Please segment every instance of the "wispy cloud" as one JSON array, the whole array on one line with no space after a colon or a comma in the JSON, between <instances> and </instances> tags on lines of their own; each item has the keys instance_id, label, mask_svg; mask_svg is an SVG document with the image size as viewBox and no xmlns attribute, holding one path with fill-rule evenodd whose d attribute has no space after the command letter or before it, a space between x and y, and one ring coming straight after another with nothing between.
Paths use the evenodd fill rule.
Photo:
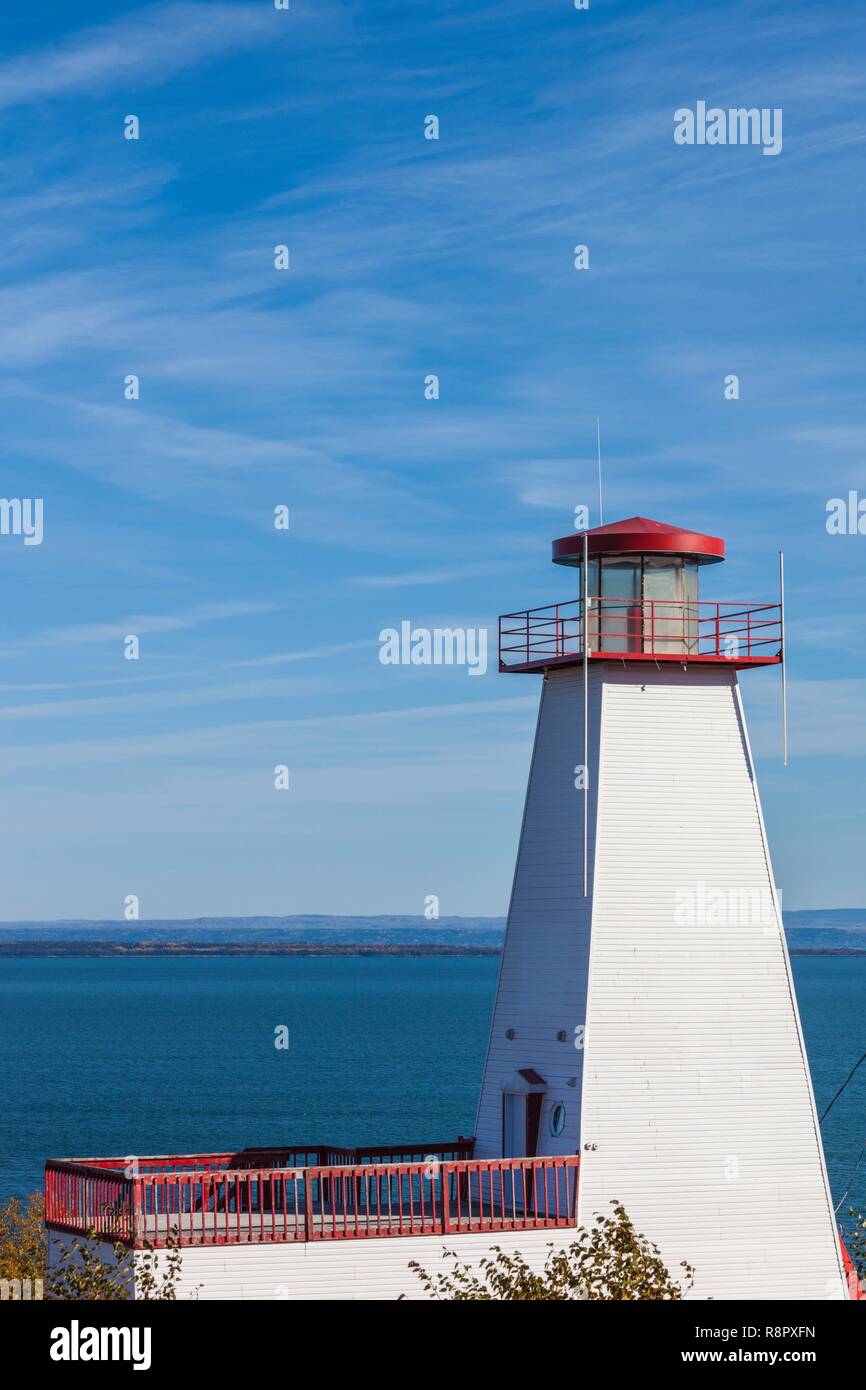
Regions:
<instances>
[{"instance_id":1,"label":"wispy cloud","mask_svg":"<svg viewBox=\"0 0 866 1390\"><path fill-rule=\"evenodd\" d=\"M862 759L866 756L866 678L816 680L798 678L789 682L789 709L790 749L792 759L825 756ZM762 755L781 756L781 718L778 692L773 682L755 683L746 692L751 737L756 751Z\"/></svg>"},{"instance_id":2,"label":"wispy cloud","mask_svg":"<svg viewBox=\"0 0 866 1390\"><path fill-rule=\"evenodd\" d=\"M418 738L442 723L461 725L460 742L475 745L478 736L472 732L471 721L477 718L525 721L538 706L537 692L528 695L497 699L448 702L276 720L271 719L195 727L167 733L135 733L40 742L26 747L19 742L3 751L7 767L93 766L97 763L113 763L119 758L149 759L186 757L191 765L206 757L228 764L267 766L267 760L278 750L297 752L306 765L344 764L345 760L369 762L383 757L393 764L405 757L405 746L394 742L393 729L398 724L414 731Z\"/></svg>"},{"instance_id":3,"label":"wispy cloud","mask_svg":"<svg viewBox=\"0 0 866 1390\"><path fill-rule=\"evenodd\" d=\"M493 574L506 572L513 567L513 563L503 561L449 568L397 572L392 574L356 576L348 582L360 588L381 589L442 585L460 582L471 579L487 577Z\"/></svg>"},{"instance_id":4,"label":"wispy cloud","mask_svg":"<svg viewBox=\"0 0 866 1390\"><path fill-rule=\"evenodd\" d=\"M134 81L137 85L163 83L190 66L251 44L280 42L279 15L262 5L212 3L208 4L167 3L123 15L111 23L82 30L60 42L0 63L0 109L47 98L109 90Z\"/></svg>"},{"instance_id":5,"label":"wispy cloud","mask_svg":"<svg viewBox=\"0 0 866 1390\"><path fill-rule=\"evenodd\" d=\"M273 700L283 701L323 691L323 684L310 677L290 678L241 682L221 685L203 684L196 687L169 691L152 691L103 696L95 696L72 700L33 702L23 705L0 706L0 722L103 717L107 715L124 715L133 720L148 715L234 702L239 704L264 703Z\"/></svg>"},{"instance_id":6,"label":"wispy cloud","mask_svg":"<svg viewBox=\"0 0 866 1390\"><path fill-rule=\"evenodd\" d=\"M172 614L132 614L125 619L51 629L36 635L31 639L29 645L51 647L97 643L122 640L128 634L141 635L180 631L216 621L223 621L275 611L281 606L275 603L260 601L223 601L198 605L184 611Z\"/></svg>"}]
</instances>

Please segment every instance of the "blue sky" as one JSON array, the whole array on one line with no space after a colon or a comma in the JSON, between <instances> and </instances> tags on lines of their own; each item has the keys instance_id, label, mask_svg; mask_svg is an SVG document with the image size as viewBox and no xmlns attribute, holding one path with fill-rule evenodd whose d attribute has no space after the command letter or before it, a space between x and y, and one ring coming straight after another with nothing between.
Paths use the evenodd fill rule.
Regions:
<instances>
[{"instance_id":1,"label":"blue sky","mask_svg":"<svg viewBox=\"0 0 866 1390\"><path fill-rule=\"evenodd\" d=\"M569 596L569 576L549 566L549 540L571 530L574 505L594 501L595 415L603 420L606 520L639 513L725 536L730 559L705 577L704 597L772 599L780 546L788 565L792 763L781 768L777 671L748 672L743 680L777 873L787 908L866 904L865 536L828 536L826 499L866 488L864 398L864 14L852 3L645 4L595 0L581 13L564 1L404 3L174 3L125 7L40 1L2 16L0 200L3 495L45 499L44 543L2 537L2 918L119 917L126 894L138 894L143 917L309 912L422 912L426 894L438 894L441 913L502 913L507 905L539 683L445 667L382 667L376 639L383 626L487 626L498 613ZM696 103L783 108L783 150L675 145L673 111ZM291 531L273 531L273 506L291 507ZM274 792L273 767L290 766L290 792ZM590 246L590 270L573 270L574 244ZM291 270L274 270L274 245L290 246ZM126 374L140 375L141 400L123 399ZM125 634L140 636L141 660L124 660ZM741 399L724 400L723 378L738 373ZM126 115L140 117L141 139L122 138ZM424 140L426 115L440 117L440 140ZM441 380L439 401L423 398L428 373Z\"/></svg>"}]
</instances>

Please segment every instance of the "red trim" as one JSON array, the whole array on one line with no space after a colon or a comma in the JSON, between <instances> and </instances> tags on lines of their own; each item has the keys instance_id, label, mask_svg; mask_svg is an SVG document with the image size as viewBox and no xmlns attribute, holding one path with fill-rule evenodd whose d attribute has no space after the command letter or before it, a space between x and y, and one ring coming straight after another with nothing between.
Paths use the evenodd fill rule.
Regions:
<instances>
[{"instance_id":1,"label":"red trim","mask_svg":"<svg viewBox=\"0 0 866 1390\"><path fill-rule=\"evenodd\" d=\"M522 1077L526 1082L533 1086L537 1086L546 1087L546 1081L532 1068L524 1068L518 1070L518 1075Z\"/></svg>"},{"instance_id":2,"label":"red trim","mask_svg":"<svg viewBox=\"0 0 866 1390\"><path fill-rule=\"evenodd\" d=\"M722 665L738 670L781 663L781 655L728 658L711 655L681 655L623 652L602 652L590 651L590 661L612 661L624 663L641 662L652 662L658 664L673 664L679 666L715 664ZM524 662L505 662L500 659L498 668L500 673L539 673L555 667L581 664L582 656L578 654L554 658L539 658Z\"/></svg>"},{"instance_id":3,"label":"red trim","mask_svg":"<svg viewBox=\"0 0 866 1390\"><path fill-rule=\"evenodd\" d=\"M538 1138L543 1097L544 1093L535 1091L529 1094L527 1098L526 1139L527 1156L533 1157L537 1156Z\"/></svg>"},{"instance_id":4,"label":"red trim","mask_svg":"<svg viewBox=\"0 0 866 1390\"><path fill-rule=\"evenodd\" d=\"M846 1280L850 1298L855 1301L866 1300L866 1289L858 1277L857 1273L850 1255L840 1234L839 1238Z\"/></svg>"},{"instance_id":5,"label":"red trim","mask_svg":"<svg viewBox=\"0 0 866 1390\"><path fill-rule=\"evenodd\" d=\"M589 555L594 557L602 555L631 553L684 555L695 559L700 563L716 563L725 558L725 541L720 538L686 530L642 517L633 517L625 520L569 535L553 541L552 546L553 563L574 564L579 562L583 552L584 533L587 538Z\"/></svg>"}]
</instances>

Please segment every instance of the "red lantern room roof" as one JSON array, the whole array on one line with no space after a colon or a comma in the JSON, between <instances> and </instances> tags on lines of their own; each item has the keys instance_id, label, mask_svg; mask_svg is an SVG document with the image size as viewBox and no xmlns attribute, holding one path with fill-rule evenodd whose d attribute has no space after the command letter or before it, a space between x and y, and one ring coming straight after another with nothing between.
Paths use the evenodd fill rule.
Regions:
<instances>
[{"instance_id":1,"label":"red lantern room roof","mask_svg":"<svg viewBox=\"0 0 866 1390\"><path fill-rule=\"evenodd\" d=\"M723 539L687 530L643 517L636 516L624 520L593 528L585 532L576 532L553 542L552 555L554 563L572 565L580 563L583 553L584 533L588 539L588 551L591 556L618 554L669 554L689 557L701 564L722 561L725 555L725 544Z\"/></svg>"}]
</instances>

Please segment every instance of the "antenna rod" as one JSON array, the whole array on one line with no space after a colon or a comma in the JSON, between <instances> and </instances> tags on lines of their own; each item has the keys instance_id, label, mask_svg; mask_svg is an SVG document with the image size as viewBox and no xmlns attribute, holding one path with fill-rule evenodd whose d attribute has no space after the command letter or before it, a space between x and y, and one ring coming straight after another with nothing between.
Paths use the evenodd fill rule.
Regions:
<instances>
[{"instance_id":1,"label":"antenna rod","mask_svg":"<svg viewBox=\"0 0 866 1390\"><path fill-rule=\"evenodd\" d=\"M588 744L588 671L589 649L589 610L590 606L588 558L588 534L585 530L583 539L583 658L584 709L583 714L584 791L583 824L583 863L584 897L588 897L588 793L589 771Z\"/></svg>"},{"instance_id":2,"label":"antenna rod","mask_svg":"<svg viewBox=\"0 0 866 1390\"><path fill-rule=\"evenodd\" d=\"M784 553L780 549L779 556L780 612L782 697L783 758L783 765L787 767L788 759L787 689L786 664L785 598Z\"/></svg>"},{"instance_id":3,"label":"antenna rod","mask_svg":"<svg viewBox=\"0 0 866 1390\"><path fill-rule=\"evenodd\" d=\"M599 524L604 525L603 506L602 477L601 442L600 435L600 417L597 417L597 449L598 471L599 516Z\"/></svg>"}]
</instances>

